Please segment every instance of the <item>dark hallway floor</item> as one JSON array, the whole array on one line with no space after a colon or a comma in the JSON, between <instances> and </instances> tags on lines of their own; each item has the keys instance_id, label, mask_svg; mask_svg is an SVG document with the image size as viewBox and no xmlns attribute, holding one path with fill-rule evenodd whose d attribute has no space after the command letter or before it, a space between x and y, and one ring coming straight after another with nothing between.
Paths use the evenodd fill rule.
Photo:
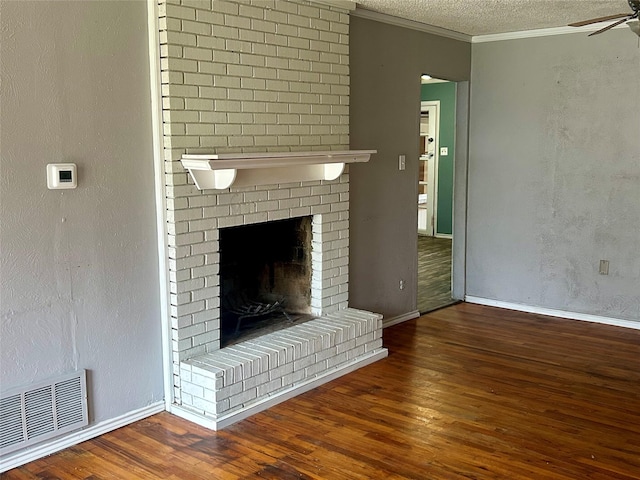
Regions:
<instances>
[{"instance_id":1,"label":"dark hallway floor","mask_svg":"<svg viewBox=\"0 0 640 480\"><path fill-rule=\"evenodd\" d=\"M417 306L421 314L454 303L451 297L451 273L452 243L451 239L438 238L418 235L418 293Z\"/></svg>"}]
</instances>

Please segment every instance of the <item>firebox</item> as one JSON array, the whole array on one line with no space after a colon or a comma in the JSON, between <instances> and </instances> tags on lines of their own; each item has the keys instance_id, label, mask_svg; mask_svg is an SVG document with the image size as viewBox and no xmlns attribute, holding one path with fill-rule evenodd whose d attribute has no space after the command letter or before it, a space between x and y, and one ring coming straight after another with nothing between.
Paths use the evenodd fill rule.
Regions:
<instances>
[{"instance_id":1,"label":"firebox","mask_svg":"<svg viewBox=\"0 0 640 480\"><path fill-rule=\"evenodd\" d=\"M295 322L311 318L311 264L312 220L310 216L224 228L220 230L221 341L221 347L264 333L264 329L273 330L286 327Z\"/></svg>"}]
</instances>

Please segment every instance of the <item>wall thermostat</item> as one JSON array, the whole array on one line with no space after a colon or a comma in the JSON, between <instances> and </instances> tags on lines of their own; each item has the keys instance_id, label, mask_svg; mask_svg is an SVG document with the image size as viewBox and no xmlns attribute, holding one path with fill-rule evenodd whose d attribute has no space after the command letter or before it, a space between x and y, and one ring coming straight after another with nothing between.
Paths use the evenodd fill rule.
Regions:
<instances>
[{"instance_id":1,"label":"wall thermostat","mask_svg":"<svg viewBox=\"0 0 640 480\"><path fill-rule=\"evenodd\" d=\"M72 163L68 163L64 164L47 164L47 187L50 189L72 189L77 187L77 171L76 164Z\"/></svg>"}]
</instances>

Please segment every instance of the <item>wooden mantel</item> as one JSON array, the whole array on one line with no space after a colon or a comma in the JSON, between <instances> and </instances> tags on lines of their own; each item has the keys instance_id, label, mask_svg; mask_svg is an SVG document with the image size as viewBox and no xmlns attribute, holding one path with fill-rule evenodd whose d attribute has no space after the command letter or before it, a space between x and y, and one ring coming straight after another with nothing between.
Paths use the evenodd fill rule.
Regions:
<instances>
[{"instance_id":1,"label":"wooden mantel","mask_svg":"<svg viewBox=\"0 0 640 480\"><path fill-rule=\"evenodd\" d=\"M376 150L352 150L346 151L273 152L259 153L205 154L182 154L181 163L189 172L199 190L210 189L220 190L235 186L261 185L319 180L334 180L342 174L346 163L367 162Z\"/></svg>"}]
</instances>

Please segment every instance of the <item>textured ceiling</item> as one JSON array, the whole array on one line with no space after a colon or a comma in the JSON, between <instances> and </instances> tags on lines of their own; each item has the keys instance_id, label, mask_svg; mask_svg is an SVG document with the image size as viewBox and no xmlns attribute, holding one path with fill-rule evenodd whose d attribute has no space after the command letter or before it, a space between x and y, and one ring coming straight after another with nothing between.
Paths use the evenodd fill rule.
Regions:
<instances>
[{"instance_id":1,"label":"textured ceiling","mask_svg":"<svg viewBox=\"0 0 640 480\"><path fill-rule=\"evenodd\" d=\"M569 23L613 14L631 12L627 0L356 0L357 7L446 29L471 36L493 34L565 26ZM604 23L596 27L602 27L608 24Z\"/></svg>"}]
</instances>

